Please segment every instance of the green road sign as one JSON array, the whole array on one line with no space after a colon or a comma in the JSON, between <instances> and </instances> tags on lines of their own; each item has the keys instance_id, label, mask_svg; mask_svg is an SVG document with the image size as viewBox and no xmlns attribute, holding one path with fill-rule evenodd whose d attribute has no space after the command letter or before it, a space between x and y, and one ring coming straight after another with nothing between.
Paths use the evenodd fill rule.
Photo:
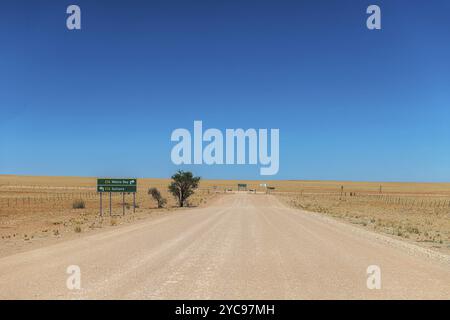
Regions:
<instances>
[{"instance_id":1,"label":"green road sign","mask_svg":"<svg viewBox=\"0 0 450 320\"><path fill-rule=\"evenodd\" d=\"M130 179L110 178L100 178L102 179L97 179L97 191L100 192L118 192L133 193L137 191L137 179Z\"/></svg>"},{"instance_id":2,"label":"green road sign","mask_svg":"<svg viewBox=\"0 0 450 320\"><path fill-rule=\"evenodd\" d=\"M102 179L97 179L97 185L106 185L125 186L136 186L137 184L137 179L126 179L108 178L100 178Z\"/></svg>"}]
</instances>

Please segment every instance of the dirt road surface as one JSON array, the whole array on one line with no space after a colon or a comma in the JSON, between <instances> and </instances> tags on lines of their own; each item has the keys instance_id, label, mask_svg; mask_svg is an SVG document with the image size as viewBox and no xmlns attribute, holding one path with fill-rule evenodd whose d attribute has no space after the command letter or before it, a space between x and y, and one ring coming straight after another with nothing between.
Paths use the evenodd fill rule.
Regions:
<instances>
[{"instance_id":1,"label":"dirt road surface","mask_svg":"<svg viewBox=\"0 0 450 320\"><path fill-rule=\"evenodd\" d=\"M206 208L183 210L110 230L30 251L0 258L0 298L5 299L234 299L450 299L450 263L428 257L418 252L380 240L372 233L317 215L286 207L271 195L234 194L224 196ZM368 290L367 285L367 268L371 265L378 265L381 271L381 290ZM69 265L79 266L81 271L81 290L68 290L66 283L69 276L66 272Z\"/></svg>"}]
</instances>

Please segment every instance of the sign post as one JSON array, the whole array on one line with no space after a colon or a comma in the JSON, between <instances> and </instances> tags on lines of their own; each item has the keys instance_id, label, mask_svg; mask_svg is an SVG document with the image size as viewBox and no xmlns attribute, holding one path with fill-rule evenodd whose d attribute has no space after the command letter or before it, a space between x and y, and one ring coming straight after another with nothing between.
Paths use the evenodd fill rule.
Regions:
<instances>
[{"instance_id":1,"label":"sign post","mask_svg":"<svg viewBox=\"0 0 450 320\"><path fill-rule=\"evenodd\" d=\"M102 218L102 193L100 193L100 215Z\"/></svg>"},{"instance_id":2,"label":"sign post","mask_svg":"<svg viewBox=\"0 0 450 320\"><path fill-rule=\"evenodd\" d=\"M133 178L124 178L126 179L118 178L97 178L97 190L100 194L100 215L102 215L102 192L109 192L109 198L110 216L112 216L112 192L118 192L122 193L123 216L125 213L125 193L133 193L133 212L135 212L135 194L137 191L137 179Z\"/></svg>"},{"instance_id":3,"label":"sign post","mask_svg":"<svg viewBox=\"0 0 450 320\"><path fill-rule=\"evenodd\" d=\"M122 192L122 197L123 195L122 200L123 210L123 214L122 214L124 217L125 213L125 194L126 193Z\"/></svg>"},{"instance_id":4,"label":"sign post","mask_svg":"<svg viewBox=\"0 0 450 320\"><path fill-rule=\"evenodd\" d=\"M267 186L266 193L269 193L269 195L271 190L275 190L275 187L271 186Z\"/></svg>"}]
</instances>

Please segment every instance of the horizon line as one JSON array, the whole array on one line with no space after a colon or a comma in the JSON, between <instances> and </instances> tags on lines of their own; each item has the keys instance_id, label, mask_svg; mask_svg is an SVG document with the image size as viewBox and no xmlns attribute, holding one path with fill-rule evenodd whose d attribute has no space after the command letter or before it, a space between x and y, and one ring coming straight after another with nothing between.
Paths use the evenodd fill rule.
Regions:
<instances>
[{"instance_id":1,"label":"horizon line","mask_svg":"<svg viewBox=\"0 0 450 320\"><path fill-rule=\"evenodd\" d=\"M296 182L300 181L311 182L346 182L369 183L404 183L427 184L450 184L450 181L415 181L383 180L354 180L322 179L235 179L213 178L209 178L201 177L202 180L210 180L231 181L235 181L239 180L246 181L291 181ZM90 178L94 179L101 178L129 178L131 177L105 176L64 175L44 175L20 174L0 173L0 177L5 176L30 177L43 177L66 178ZM131 178L142 179L171 179L171 177L146 177L132 176Z\"/></svg>"}]
</instances>

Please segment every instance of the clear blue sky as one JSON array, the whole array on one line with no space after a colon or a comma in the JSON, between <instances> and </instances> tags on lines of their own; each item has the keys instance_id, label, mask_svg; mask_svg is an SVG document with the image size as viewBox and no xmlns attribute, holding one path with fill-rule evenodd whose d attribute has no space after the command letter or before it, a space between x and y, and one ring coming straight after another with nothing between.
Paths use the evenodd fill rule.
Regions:
<instances>
[{"instance_id":1,"label":"clear blue sky","mask_svg":"<svg viewBox=\"0 0 450 320\"><path fill-rule=\"evenodd\" d=\"M280 170L274 179L329 179L395 181L450 181L450 2L446 0L420 1L405 0L375 1L338 0L320 1L199 1L195 0L127 1L26 1L11 0L0 3L0 174L167 177L178 168L170 161L170 133L177 128L192 128L194 120L202 120L206 128L280 128ZM258 166L204 166L183 167L206 178L260 178ZM382 31L369 31L366 27L366 7L376 3L382 8ZM69 4L78 4L82 11L82 31L66 30L66 9Z\"/></svg>"}]
</instances>

